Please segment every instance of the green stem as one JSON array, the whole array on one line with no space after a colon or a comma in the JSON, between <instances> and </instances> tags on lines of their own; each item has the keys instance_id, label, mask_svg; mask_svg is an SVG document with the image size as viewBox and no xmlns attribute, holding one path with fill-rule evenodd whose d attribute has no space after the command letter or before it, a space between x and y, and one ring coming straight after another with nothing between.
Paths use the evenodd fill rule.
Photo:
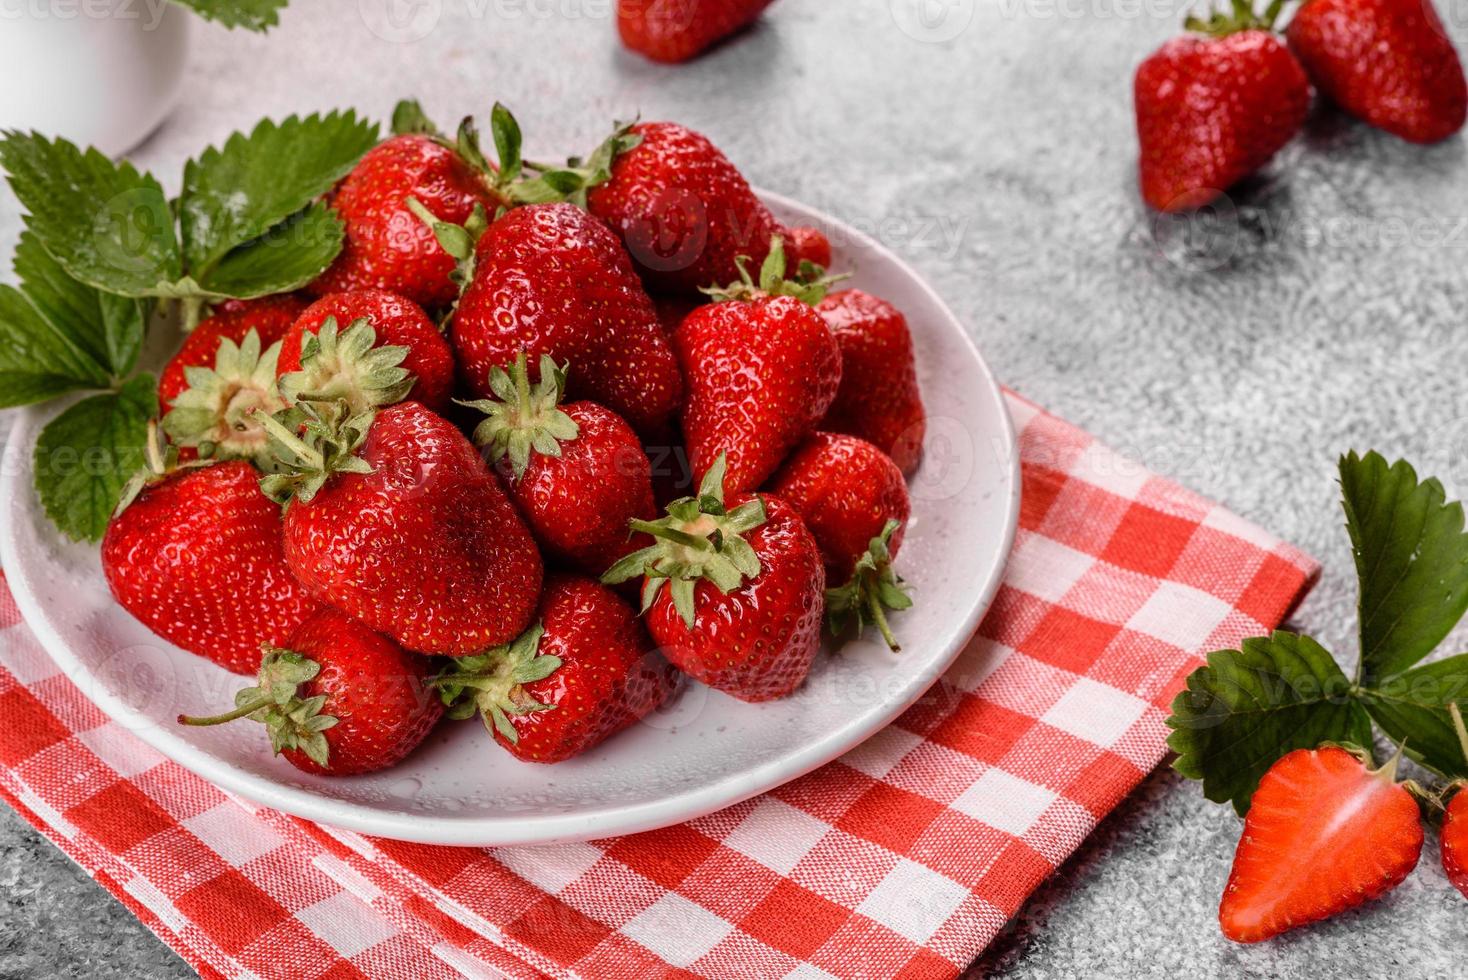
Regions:
<instances>
[{"instance_id":1,"label":"green stem","mask_svg":"<svg viewBox=\"0 0 1468 980\"><path fill-rule=\"evenodd\" d=\"M303 463L314 469L325 469L325 463L323 455L309 446L294 433L268 413L257 409L250 417L258 423L272 436L293 452Z\"/></svg>"},{"instance_id":2,"label":"green stem","mask_svg":"<svg viewBox=\"0 0 1468 980\"><path fill-rule=\"evenodd\" d=\"M889 625L878 590L873 589L868 599L869 613L891 651L895 653L900 652L901 648Z\"/></svg>"},{"instance_id":3,"label":"green stem","mask_svg":"<svg viewBox=\"0 0 1468 980\"><path fill-rule=\"evenodd\" d=\"M656 523L637 519L629 520L629 526L632 530L646 533L659 538L702 551L712 551L716 550L712 542L707 539L673 528Z\"/></svg>"},{"instance_id":4,"label":"green stem","mask_svg":"<svg viewBox=\"0 0 1468 980\"><path fill-rule=\"evenodd\" d=\"M1460 748L1466 761L1468 759L1468 727L1465 727L1464 719L1461 710L1456 702L1449 702L1448 711L1453 722L1454 728L1460 743Z\"/></svg>"},{"instance_id":5,"label":"green stem","mask_svg":"<svg viewBox=\"0 0 1468 980\"><path fill-rule=\"evenodd\" d=\"M177 718L178 723L189 726L204 727L227 723L247 716L262 708L267 707L273 703L269 698L263 698L256 701L247 703L227 713L209 717L194 717L180 714Z\"/></svg>"},{"instance_id":6,"label":"green stem","mask_svg":"<svg viewBox=\"0 0 1468 980\"><path fill-rule=\"evenodd\" d=\"M183 329L185 333L192 333L202 319L205 302L204 298L200 296L186 296L180 300L183 323Z\"/></svg>"}]
</instances>

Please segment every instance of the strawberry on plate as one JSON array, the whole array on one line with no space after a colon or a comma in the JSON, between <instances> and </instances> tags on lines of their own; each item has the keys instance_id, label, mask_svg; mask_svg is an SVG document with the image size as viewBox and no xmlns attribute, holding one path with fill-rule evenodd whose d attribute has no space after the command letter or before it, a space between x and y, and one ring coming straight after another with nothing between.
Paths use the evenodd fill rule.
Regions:
<instances>
[{"instance_id":1,"label":"strawberry on plate","mask_svg":"<svg viewBox=\"0 0 1468 980\"><path fill-rule=\"evenodd\" d=\"M1301 129L1310 104L1309 82L1298 61L1271 31L1277 4L1261 18L1242 4L1205 22L1190 16L1187 29L1196 33L1169 41L1142 63L1135 76L1134 97L1140 152L1140 186L1145 203L1160 211L1184 211L1207 205L1239 181L1264 167Z\"/></svg>"},{"instance_id":2,"label":"strawberry on plate","mask_svg":"<svg viewBox=\"0 0 1468 980\"><path fill-rule=\"evenodd\" d=\"M633 521L632 527L657 539L653 545L621 560L602 579L607 585L643 578L643 603L649 629L665 656L688 675L744 701L761 702L789 696L805 681L819 647L825 572L818 546L794 509L778 497L723 493L725 460L720 456L704 478L697 496L673 502L666 517L656 522Z\"/></svg>"},{"instance_id":3,"label":"strawberry on plate","mask_svg":"<svg viewBox=\"0 0 1468 980\"><path fill-rule=\"evenodd\" d=\"M430 685L431 661L411 653L337 610L324 608L298 626L283 649L267 645L259 664L257 685L237 692L234 710L214 717L178 716L180 724L210 726L246 717L266 725L273 751L305 773L336 776L365 774L395 766L425 739L442 716L444 708Z\"/></svg>"},{"instance_id":4,"label":"strawberry on plate","mask_svg":"<svg viewBox=\"0 0 1468 980\"><path fill-rule=\"evenodd\" d=\"M285 406L275 382L279 342L306 304L292 294L247 301L232 300L220 305L190 333L160 374L158 393L164 431L185 458L245 459L262 464L267 455L265 434L250 417L257 409L271 414Z\"/></svg>"},{"instance_id":5,"label":"strawberry on plate","mask_svg":"<svg viewBox=\"0 0 1468 980\"><path fill-rule=\"evenodd\" d=\"M448 306L459 293L453 278L458 262L443 250L433 234L408 207L408 199L415 199L439 220L460 225L469 220L477 207L491 213L504 202L481 173L468 163L460 152L429 135L416 133L393 136L368 152L331 195L330 202L345 224L345 242L335 262L307 288L318 296L364 289L387 289L429 309Z\"/></svg>"},{"instance_id":6,"label":"strawberry on plate","mask_svg":"<svg viewBox=\"0 0 1468 980\"><path fill-rule=\"evenodd\" d=\"M651 302L619 241L601 221L569 203L527 205L509 212L486 229L474 249L472 277L451 319L451 337L464 384L479 397L488 397L491 368L507 369L521 351L529 355L532 375L536 375L542 355L573 366L571 398L596 400L622 417L642 434L664 429L681 404L682 384L677 362Z\"/></svg>"},{"instance_id":7,"label":"strawberry on plate","mask_svg":"<svg viewBox=\"0 0 1468 980\"><path fill-rule=\"evenodd\" d=\"M826 593L827 616L832 632L839 635L852 629L859 634L868 621L876 625L892 651L900 649L885 616L885 609L909 609L912 604L893 568L911 512L905 479L893 461L872 444L845 434L818 433L802 444L783 466L770 485L771 492L795 508L820 547L832 587Z\"/></svg>"},{"instance_id":8,"label":"strawberry on plate","mask_svg":"<svg viewBox=\"0 0 1468 980\"><path fill-rule=\"evenodd\" d=\"M1431 0L1306 0L1296 12L1286 32L1290 47L1318 89L1349 113L1378 128L1415 143L1437 143L1462 129L1468 109L1468 88L1461 61Z\"/></svg>"},{"instance_id":9,"label":"strawberry on plate","mask_svg":"<svg viewBox=\"0 0 1468 980\"><path fill-rule=\"evenodd\" d=\"M154 436L150 441L150 468L128 486L122 507L109 524L101 548L102 567L112 593L120 605L160 637L236 673L252 673L259 665L261 643L279 644L320 605L289 571L282 549L282 521L279 507L260 491L258 472L247 462L234 461L169 469L161 445Z\"/></svg>"},{"instance_id":10,"label":"strawberry on plate","mask_svg":"<svg viewBox=\"0 0 1468 980\"><path fill-rule=\"evenodd\" d=\"M787 233L786 248L793 272L799 273L806 262L822 273L831 266L833 259L832 245L826 235L817 228L806 226L797 226L789 229Z\"/></svg>"},{"instance_id":11,"label":"strawberry on plate","mask_svg":"<svg viewBox=\"0 0 1468 980\"><path fill-rule=\"evenodd\" d=\"M926 427L926 415L918 383L913 342L906 317L890 303L856 289L829 294L816 308L833 332L842 353L841 383L836 398L821 424L826 430L853 435L871 442L893 459L902 472L910 475L920 462Z\"/></svg>"},{"instance_id":12,"label":"strawberry on plate","mask_svg":"<svg viewBox=\"0 0 1468 980\"><path fill-rule=\"evenodd\" d=\"M828 325L809 303L820 298L821 285L804 285L784 281L785 259L778 237L764 264L758 285L741 269L742 281L718 293L726 300L695 309L676 330L673 341L688 389L682 421L691 466L700 479L719 457L727 460L726 492L733 493L756 489L777 469L788 453L816 428L836 398L842 375L841 351Z\"/></svg>"},{"instance_id":13,"label":"strawberry on plate","mask_svg":"<svg viewBox=\"0 0 1468 980\"><path fill-rule=\"evenodd\" d=\"M303 311L282 339L277 370L281 377L301 371L303 345L309 336L319 336L328 321L336 322L339 332L364 319L375 335L373 347L402 347L404 354L393 366L414 376L412 388L391 400L417 400L433 411L441 413L450 405L455 379L455 365L451 346L420 306L407 298L382 290L361 290L323 296ZM382 383L380 379L360 376L364 362L320 357L309 372L295 380L296 392L328 390L352 403L359 410L383 403L371 395Z\"/></svg>"},{"instance_id":14,"label":"strawberry on plate","mask_svg":"<svg viewBox=\"0 0 1468 980\"><path fill-rule=\"evenodd\" d=\"M293 411L266 420L284 472L266 477L262 483L270 497L285 503L284 535L286 563L311 593L416 653L467 656L516 638L531 621L541 585L542 560L530 534L497 479L470 442L453 425L416 402L402 402L374 413L346 418L341 406L300 402Z\"/></svg>"},{"instance_id":15,"label":"strawberry on plate","mask_svg":"<svg viewBox=\"0 0 1468 980\"><path fill-rule=\"evenodd\" d=\"M1450 882L1459 892L1468 898L1468 793L1459 786L1446 805L1440 833L1441 858L1444 870Z\"/></svg>"},{"instance_id":16,"label":"strawberry on plate","mask_svg":"<svg viewBox=\"0 0 1468 980\"><path fill-rule=\"evenodd\" d=\"M674 689L674 674L656 653L634 610L612 591L592 580L563 574L549 575L535 625L512 643L480 655L457 660L437 679L445 703L450 704L450 717L460 719L479 714L494 740L524 762L558 763L587 751L654 711Z\"/></svg>"},{"instance_id":17,"label":"strawberry on plate","mask_svg":"<svg viewBox=\"0 0 1468 980\"><path fill-rule=\"evenodd\" d=\"M496 399L464 403L488 416L475 430L473 439L502 470L510 494L547 555L571 564L590 575L599 575L637 546L628 533L629 521L655 517L650 464L633 429L615 413L593 402L562 403L567 373L547 355L541 359L539 384L530 385L526 355L522 351L508 373L494 367L489 382Z\"/></svg>"},{"instance_id":18,"label":"strawberry on plate","mask_svg":"<svg viewBox=\"0 0 1468 980\"><path fill-rule=\"evenodd\" d=\"M753 24L774 0L618 0L617 9L618 28L623 44L654 61L676 63L688 61L724 39Z\"/></svg>"},{"instance_id":19,"label":"strawberry on plate","mask_svg":"<svg viewBox=\"0 0 1468 980\"><path fill-rule=\"evenodd\" d=\"M1418 862L1424 839L1419 808L1410 791L1395 781L1396 760L1379 770L1368 769L1361 754L1339 747L1292 751L1270 767L1254 794L1219 913L1223 934L1236 942L1253 943L1338 914L1384 895L1402 882Z\"/></svg>"}]
</instances>

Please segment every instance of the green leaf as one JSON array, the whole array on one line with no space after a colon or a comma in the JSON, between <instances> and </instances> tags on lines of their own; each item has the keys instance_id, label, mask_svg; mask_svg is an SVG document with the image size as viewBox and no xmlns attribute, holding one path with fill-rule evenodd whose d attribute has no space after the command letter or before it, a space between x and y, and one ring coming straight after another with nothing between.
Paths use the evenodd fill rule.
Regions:
<instances>
[{"instance_id":1,"label":"green leaf","mask_svg":"<svg viewBox=\"0 0 1468 980\"><path fill-rule=\"evenodd\" d=\"M321 197L339 181L377 140L377 126L349 112L299 118L293 115L279 124L263 119L249 134L235 133L219 148L211 147L185 165L180 215L187 268L195 279L206 282L215 266L233 249L262 236Z\"/></svg>"},{"instance_id":2,"label":"green leaf","mask_svg":"<svg viewBox=\"0 0 1468 980\"><path fill-rule=\"evenodd\" d=\"M1468 710L1468 655L1460 655L1421 666L1388 679L1371 689L1361 691L1362 702L1384 732L1395 742L1404 746L1405 754L1447 778L1468 777L1468 762L1448 710L1449 705L1455 703L1463 710Z\"/></svg>"},{"instance_id":3,"label":"green leaf","mask_svg":"<svg viewBox=\"0 0 1468 980\"><path fill-rule=\"evenodd\" d=\"M153 376L140 373L119 391L90 397L68 408L41 431L33 456L35 486L47 514L63 533L76 540L100 540L129 477L143 464L148 421L158 412Z\"/></svg>"},{"instance_id":4,"label":"green leaf","mask_svg":"<svg viewBox=\"0 0 1468 980\"><path fill-rule=\"evenodd\" d=\"M1273 763L1290 751L1332 741L1369 747L1372 743L1371 724L1349 681L1329 653L1311 638L1278 631L1270 637L1245 639L1240 650L1217 651L1209 656L1207 666L1195 670L1171 707L1169 746L1180 755L1173 766L1187 778L1203 780L1205 797L1216 802L1231 801L1240 814L1245 813L1260 779Z\"/></svg>"},{"instance_id":5,"label":"green leaf","mask_svg":"<svg viewBox=\"0 0 1468 980\"><path fill-rule=\"evenodd\" d=\"M1369 686L1374 678L1395 676L1420 661L1442 641L1468 609L1468 535L1464 534L1464 516L1461 503L1446 503L1444 489L1435 478L1420 482L1411 466L1402 460L1390 465L1374 451L1361 458L1352 452L1339 462L1345 512L1360 582L1359 612L1361 656L1358 678Z\"/></svg>"},{"instance_id":6,"label":"green leaf","mask_svg":"<svg viewBox=\"0 0 1468 980\"><path fill-rule=\"evenodd\" d=\"M159 294L160 284L173 283L183 275L171 209L157 180L124 162L115 164L95 149L84 152L65 139L50 140L37 134L8 131L0 139L0 165L8 171L11 187L28 213L26 223L45 248L74 277L100 290L136 297Z\"/></svg>"},{"instance_id":7,"label":"green leaf","mask_svg":"<svg viewBox=\"0 0 1468 980\"><path fill-rule=\"evenodd\" d=\"M414 99L403 99L395 106L391 120L391 130L396 135L419 135L438 136L440 132L435 123L427 116L420 103Z\"/></svg>"},{"instance_id":8,"label":"green leaf","mask_svg":"<svg viewBox=\"0 0 1468 980\"><path fill-rule=\"evenodd\" d=\"M209 19L230 28L238 27L253 31L262 32L278 24L278 12L289 4L289 0L173 0Z\"/></svg>"},{"instance_id":9,"label":"green leaf","mask_svg":"<svg viewBox=\"0 0 1468 980\"><path fill-rule=\"evenodd\" d=\"M24 232L14 254L14 268L26 297L56 331L84 350L93 362L105 369L102 380L93 386L106 387L106 371L114 377L123 377L132 371L142 344L149 310L148 302L102 292L71 277L30 232Z\"/></svg>"},{"instance_id":10,"label":"green leaf","mask_svg":"<svg viewBox=\"0 0 1468 980\"><path fill-rule=\"evenodd\" d=\"M318 202L273 228L268 234L238 247L226 255L200 283L201 290L214 297L250 298L297 289L312 281L329 266L340 250L344 235L343 225L339 217L324 203Z\"/></svg>"}]
</instances>

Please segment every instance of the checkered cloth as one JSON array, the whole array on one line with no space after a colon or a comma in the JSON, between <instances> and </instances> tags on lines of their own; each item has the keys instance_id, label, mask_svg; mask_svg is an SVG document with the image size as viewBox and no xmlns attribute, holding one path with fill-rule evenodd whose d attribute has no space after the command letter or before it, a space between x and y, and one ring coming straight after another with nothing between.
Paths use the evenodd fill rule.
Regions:
<instances>
[{"instance_id":1,"label":"checkered cloth","mask_svg":"<svg viewBox=\"0 0 1468 980\"><path fill-rule=\"evenodd\" d=\"M455 849L366 838L251 807L165 760L91 705L39 649L0 588L0 794L206 976L434 978L456 976L643 978L954 977L979 954L1030 893L1164 756L1166 706L1199 655L1277 626L1310 584L1317 568L1309 558L1215 505L1117 456L1074 428L1011 396L1024 467L1021 527L1003 587L978 636L940 684L896 723L840 760L754 800L683 825L632 837L538 848Z\"/></svg>"}]
</instances>

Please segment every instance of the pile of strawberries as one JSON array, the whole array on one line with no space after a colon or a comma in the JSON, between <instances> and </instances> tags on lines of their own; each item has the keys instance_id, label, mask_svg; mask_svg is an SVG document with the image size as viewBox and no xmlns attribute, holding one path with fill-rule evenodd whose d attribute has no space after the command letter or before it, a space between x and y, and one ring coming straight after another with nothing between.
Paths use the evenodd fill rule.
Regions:
<instances>
[{"instance_id":1,"label":"pile of strawberries","mask_svg":"<svg viewBox=\"0 0 1468 980\"><path fill-rule=\"evenodd\" d=\"M586 750L656 709L684 674L749 702L785 697L802 685L818 652L824 614L841 633L876 625L896 650L885 612L911 605L893 566L910 513L905 477L918 464L925 423L907 322L889 303L853 289L828 295L831 245L818 230L782 227L729 160L706 137L671 122L621 126L589 156L555 167L522 162L519 127L500 105L492 118L498 166L485 159L472 119L447 138L409 101L394 114L395 135L368 152L328 198L347 228L340 257L306 292L218 305L189 335L159 380L163 415L153 434L149 468L131 483L103 541L102 564L116 600L161 637L236 672L259 674L226 714L183 721L205 725L247 716L266 725L274 748L302 770L340 775L378 770L402 760L441 719L480 715L496 741L524 760L556 763Z\"/></svg>"},{"instance_id":2,"label":"pile of strawberries","mask_svg":"<svg viewBox=\"0 0 1468 980\"><path fill-rule=\"evenodd\" d=\"M1300 0L1285 31L1283 44L1274 29L1290 0L1272 0L1263 14L1256 13L1250 0L1232 0L1232 7L1205 20L1190 16L1185 26L1196 34L1171 40L1143 62L1136 73L1134 98L1140 149L1140 186L1145 203L1160 211L1184 211L1204 206L1262 167L1300 132L1309 109L1311 85L1349 114L1412 143L1429 144L1445 140L1462 129L1468 109L1468 88L1460 60L1430 0Z\"/></svg>"}]
</instances>

